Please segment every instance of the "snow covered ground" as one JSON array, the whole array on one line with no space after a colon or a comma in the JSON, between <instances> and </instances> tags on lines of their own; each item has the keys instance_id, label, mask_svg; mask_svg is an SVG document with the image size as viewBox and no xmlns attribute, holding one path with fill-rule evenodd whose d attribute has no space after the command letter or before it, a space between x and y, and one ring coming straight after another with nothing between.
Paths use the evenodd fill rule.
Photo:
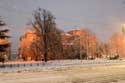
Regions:
<instances>
[{"instance_id":1,"label":"snow covered ground","mask_svg":"<svg viewBox=\"0 0 125 83\"><path fill-rule=\"evenodd\" d=\"M9 72L1 72L0 75L0 83L125 83L125 66L123 65L117 65L113 66L115 65L109 66L86 66L88 67L78 66L79 65L75 66L69 67L54 69L49 70L51 69L44 70L38 69L33 69L28 71L24 70L25 71Z\"/></svg>"},{"instance_id":2,"label":"snow covered ground","mask_svg":"<svg viewBox=\"0 0 125 83\"><path fill-rule=\"evenodd\" d=\"M60 61L50 61L46 63L36 62L23 62L19 64L22 66L18 67L14 67L10 68L8 67L4 68L0 68L0 83L125 83L125 61L117 60L113 61L101 60L94 60L90 61L86 60L64 60ZM24 63L26 63L28 64L24 66ZM39 63L41 65L36 65ZM29 65L32 63L32 66ZM10 62L7 63L10 64ZM18 63L17 61L16 65Z\"/></svg>"},{"instance_id":3,"label":"snow covered ground","mask_svg":"<svg viewBox=\"0 0 125 83\"><path fill-rule=\"evenodd\" d=\"M125 61L121 60L56 60L52 61L48 61L47 63L40 61L35 62L37 61L25 61L27 62L21 61L17 61L7 62L3 65L6 67L2 67L2 63L0 63L0 72L13 72L26 70L39 69L43 70L50 69L62 68L76 66L85 66L83 67L92 66L103 66L118 65L125 64Z\"/></svg>"}]
</instances>

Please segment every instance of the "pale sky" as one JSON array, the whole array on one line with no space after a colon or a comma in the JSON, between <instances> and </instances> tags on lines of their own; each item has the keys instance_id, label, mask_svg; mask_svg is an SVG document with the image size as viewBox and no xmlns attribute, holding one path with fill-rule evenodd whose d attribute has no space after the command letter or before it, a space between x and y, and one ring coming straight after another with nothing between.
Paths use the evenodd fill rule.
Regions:
<instances>
[{"instance_id":1,"label":"pale sky","mask_svg":"<svg viewBox=\"0 0 125 83\"><path fill-rule=\"evenodd\" d=\"M0 0L0 16L2 16L5 21L11 26L10 33L12 37L11 40L13 46L12 49L17 49L18 45L19 36L24 32L26 23L32 18L32 15L33 11L39 7L46 9L50 11L54 14L56 18L56 22L59 28L65 31L67 31L73 29L78 29L79 27L88 28L94 32L97 36L100 39L104 41L108 39L114 31L115 32L119 32L120 30L120 25L123 23L125 23L125 0Z\"/></svg>"}]
</instances>

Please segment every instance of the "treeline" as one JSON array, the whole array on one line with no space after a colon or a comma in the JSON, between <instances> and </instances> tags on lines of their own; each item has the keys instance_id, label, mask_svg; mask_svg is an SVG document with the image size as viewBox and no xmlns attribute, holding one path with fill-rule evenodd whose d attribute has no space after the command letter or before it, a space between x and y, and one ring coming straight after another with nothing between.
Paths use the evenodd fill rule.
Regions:
<instances>
[{"instance_id":1,"label":"treeline","mask_svg":"<svg viewBox=\"0 0 125 83\"><path fill-rule=\"evenodd\" d=\"M28 23L27 27L29 27L30 31L25 32L25 34L20 37L20 40L18 52L18 56L17 56L19 60L34 60L38 61L43 60L46 62L47 60L64 59L93 59L100 58L109 59L113 59L124 58L125 54L125 39L123 34L117 33L113 34L111 38L105 43L102 43L92 31L83 27L82 29L73 30L66 32L63 31L56 26L55 18L53 14L49 11L44 9L39 8L33 12L33 19Z\"/></svg>"},{"instance_id":2,"label":"treeline","mask_svg":"<svg viewBox=\"0 0 125 83\"><path fill-rule=\"evenodd\" d=\"M91 30L87 29L72 30L67 32L65 32L56 27L55 18L51 12L40 8L34 12L34 20L30 23L30 27L31 31L30 32L26 32L22 39L21 37L19 51L19 57L23 58L23 60L41 60L48 61L46 60L64 59L94 59L98 58L113 59L124 58L125 54L125 47L124 45L125 43L123 35L118 33L113 35L106 43L103 43L99 40L98 40L96 36ZM31 40L29 39L32 38ZM26 48L29 47L28 49ZM31 36L28 36L29 35Z\"/></svg>"}]
</instances>

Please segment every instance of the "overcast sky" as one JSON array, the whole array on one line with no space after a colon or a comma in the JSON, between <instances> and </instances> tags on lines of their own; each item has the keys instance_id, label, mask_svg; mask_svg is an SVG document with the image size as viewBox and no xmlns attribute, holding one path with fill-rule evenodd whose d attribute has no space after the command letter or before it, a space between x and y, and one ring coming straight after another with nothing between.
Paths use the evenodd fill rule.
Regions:
<instances>
[{"instance_id":1,"label":"overcast sky","mask_svg":"<svg viewBox=\"0 0 125 83\"><path fill-rule=\"evenodd\" d=\"M78 29L79 27L88 28L94 32L95 32L98 38L104 41L105 40L106 40L110 37L113 32L119 32L120 30L120 25L123 23L125 23L125 0L0 0L0 16L2 16L4 20L8 23L11 28L11 29L10 33L12 37L11 39L14 47L13 49L16 49L18 42L18 38L23 31L24 33L26 23L31 19L33 11L39 7L49 10L54 14L56 18L56 22L59 28L64 29L62 30L67 31L73 29Z\"/></svg>"}]
</instances>

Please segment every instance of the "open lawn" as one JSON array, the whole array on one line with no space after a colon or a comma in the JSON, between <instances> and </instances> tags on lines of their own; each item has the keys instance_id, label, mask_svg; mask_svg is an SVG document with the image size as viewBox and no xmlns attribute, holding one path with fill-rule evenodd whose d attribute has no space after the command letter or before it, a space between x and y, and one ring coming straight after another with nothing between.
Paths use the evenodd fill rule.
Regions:
<instances>
[{"instance_id":1,"label":"open lawn","mask_svg":"<svg viewBox=\"0 0 125 83\"><path fill-rule=\"evenodd\" d=\"M122 64L122 65L103 66L77 66L79 65L75 66L62 68L52 69L43 70L39 69L26 70L22 71L10 72L1 72L0 75L0 83L125 83L125 65Z\"/></svg>"}]
</instances>

